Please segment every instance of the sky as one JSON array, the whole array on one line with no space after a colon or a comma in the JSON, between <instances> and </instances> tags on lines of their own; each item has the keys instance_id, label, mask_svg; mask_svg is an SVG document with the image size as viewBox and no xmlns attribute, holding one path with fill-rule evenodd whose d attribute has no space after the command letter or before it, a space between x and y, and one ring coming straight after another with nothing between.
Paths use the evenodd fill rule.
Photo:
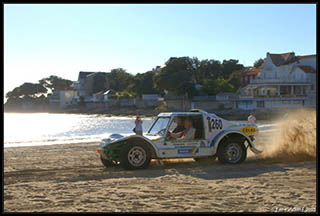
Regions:
<instances>
[{"instance_id":1,"label":"sky","mask_svg":"<svg viewBox=\"0 0 320 216\"><path fill-rule=\"evenodd\" d=\"M171 57L179 57L183 56L196 57L200 60L207 59L223 60L236 59L246 66L252 66L257 59L266 57L266 52L275 53L295 52L296 55L307 55L316 53L316 4L310 4L141 4L4 4L4 93L10 91L26 82L36 83L41 79L52 75L56 75L66 79L77 80L79 71L108 72L112 69L120 67L133 74L145 72L162 65Z\"/></svg>"}]
</instances>

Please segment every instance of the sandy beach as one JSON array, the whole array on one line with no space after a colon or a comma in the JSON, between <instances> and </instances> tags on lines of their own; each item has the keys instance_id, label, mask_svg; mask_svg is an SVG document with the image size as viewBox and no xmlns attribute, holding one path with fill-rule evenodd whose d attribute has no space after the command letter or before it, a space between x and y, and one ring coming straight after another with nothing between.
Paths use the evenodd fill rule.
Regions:
<instances>
[{"instance_id":1,"label":"sandy beach","mask_svg":"<svg viewBox=\"0 0 320 216\"><path fill-rule=\"evenodd\" d=\"M151 166L146 170L126 171L119 167L104 168L95 152L97 143L82 144L56 145L47 146L8 148L4 148L4 212L11 212L238 212L315 211L316 203L316 161L281 163L270 162L249 157L246 162L239 165L223 165L216 161L199 164L190 159L165 161L161 163L152 160Z\"/></svg>"},{"instance_id":2,"label":"sandy beach","mask_svg":"<svg viewBox=\"0 0 320 216\"><path fill-rule=\"evenodd\" d=\"M257 157L249 149L247 160L237 165L222 165L218 160L199 163L191 159L153 160L147 169L130 171L124 170L120 167L104 167L95 151L99 143L69 144L26 147L16 147L4 148L4 212L316 212L316 139L315 112L304 113L290 114L289 118L279 122L275 131L260 134L255 143L256 147L265 151Z\"/></svg>"}]
</instances>

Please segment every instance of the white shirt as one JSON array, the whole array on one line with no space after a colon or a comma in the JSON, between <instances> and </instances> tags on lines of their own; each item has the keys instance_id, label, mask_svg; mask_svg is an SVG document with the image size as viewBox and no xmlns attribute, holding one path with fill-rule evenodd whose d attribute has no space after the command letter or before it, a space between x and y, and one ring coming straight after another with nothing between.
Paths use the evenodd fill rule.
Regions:
<instances>
[{"instance_id":1,"label":"white shirt","mask_svg":"<svg viewBox=\"0 0 320 216\"><path fill-rule=\"evenodd\" d=\"M255 116L251 115L248 117L248 122L254 124L256 124L256 120Z\"/></svg>"},{"instance_id":2,"label":"white shirt","mask_svg":"<svg viewBox=\"0 0 320 216\"><path fill-rule=\"evenodd\" d=\"M171 133L171 136L175 138L180 138L183 133L185 132L184 137L180 139L194 139L195 137L195 133L196 129L191 127L192 128L187 129L184 131L176 133Z\"/></svg>"}]
</instances>

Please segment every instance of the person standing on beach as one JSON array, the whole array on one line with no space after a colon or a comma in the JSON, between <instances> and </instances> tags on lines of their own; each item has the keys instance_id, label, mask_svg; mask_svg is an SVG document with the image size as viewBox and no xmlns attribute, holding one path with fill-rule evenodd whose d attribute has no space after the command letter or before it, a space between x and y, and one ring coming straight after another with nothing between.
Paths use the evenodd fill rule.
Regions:
<instances>
[{"instance_id":1,"label":"person standing on beach","mask_svg":"<svg viewBox=\"0 0 320 216\"><path fill-rule=\"evenodd\" d=\"M143 123L140 117L141 116L137 116L135 122L135 126L136 124L135 128L135 132L138 136L139 135L143 136L142 131L143 131L142 128L142 123Z\"/></svg>"},{"instance_id":2,"label":"person standing on beach","mask_svg":"<svg viewBox=\"0 0 320 216\"><path fill-rule=\"evenodd\" d=\"M248 118L248 122L254 124L256 124L256 118L253 112L251 112Z\"/></svg>"}]
</instances>

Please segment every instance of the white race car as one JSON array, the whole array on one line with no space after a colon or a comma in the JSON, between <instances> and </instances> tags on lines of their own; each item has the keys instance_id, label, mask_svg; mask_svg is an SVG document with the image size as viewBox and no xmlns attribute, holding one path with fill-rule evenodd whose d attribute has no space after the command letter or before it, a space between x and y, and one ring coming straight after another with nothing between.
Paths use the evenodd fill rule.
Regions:
<instances>
[{"instance_id":1,"label":"white race car","mask_svg":"<svg viewBox=\"0 0 320 216\"><path fill-rule=\"evenodd\" d=\"M249 147L251 151L258 155L261 151L255 148L253 143L258 132L258 128L255 124L247 123L241 124L228 121L221 118L212 113L208 113L202 110L192 110L189 112L182 112L160 113L157 118L148 131L144 136L136 135L132 135L125 137L119 134L113 134L108 138L102 140L99 147L96 151L100 156L102 163L107 167L114 166L119 164L125 169L140 169L147 168L152 159L185 158L193 158L197 161L206 158L218 159L221 163L237 164L243 162L247 156L247 148ZM195 130L194 139L173 139L169 136L176 127L179 117L192 119L192 126Z\"/></svg>"}]
</instances>

